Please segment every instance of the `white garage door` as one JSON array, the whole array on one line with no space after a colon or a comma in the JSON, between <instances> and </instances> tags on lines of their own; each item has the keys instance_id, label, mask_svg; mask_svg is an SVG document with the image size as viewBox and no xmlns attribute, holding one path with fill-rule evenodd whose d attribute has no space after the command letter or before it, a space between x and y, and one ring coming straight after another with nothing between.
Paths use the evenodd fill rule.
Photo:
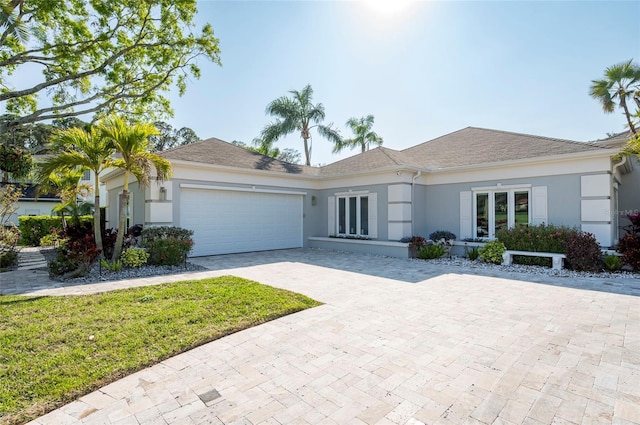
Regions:
<instances>
[{"instance_id":1,"label":"white garage door","mask_svg":"<svg viewBox=\"0 0 640 425\"><path fill-rule=\"evenodd\" d=\"M302 247L302 232L302 203L303 196L298 194L262 193L225 190L217 190L181 188L180 203L180 226L194 231L194 248L191 255L197 256Z\"/></svg>"}]
</instances>

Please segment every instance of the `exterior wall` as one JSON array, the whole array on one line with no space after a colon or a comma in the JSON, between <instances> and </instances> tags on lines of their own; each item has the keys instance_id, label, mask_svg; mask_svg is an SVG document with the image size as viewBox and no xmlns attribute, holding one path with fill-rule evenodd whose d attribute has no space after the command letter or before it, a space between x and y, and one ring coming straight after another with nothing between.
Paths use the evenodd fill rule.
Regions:
<instances>
[{"instance_id":1,"label":"exterior wall","mask_svg":"<svg viewBox=\"0 0 640 425\"><path fill-rule=\"evenodd\" d=\"M132 215L130 218L129 226L133 226L135 224L144 224L145 210L145 193L144 188L140 188L137 182L129 183L130 201L130 208L132 208ZM109 188L107 197L108 201L106 213L106 228L117 228L119 224L118 215L119 195L122 191L123 185Z\"/></svg>"},{"instance_id":2,"label":"exterior wall","mask_svg":"<svg viewBox=\"0 0 640 425\"><path fill-rule=\"evenodd\" d=\"M60 204L60 202L36 201L19 201L16 205L16 212L10 216L9 220L12 224L18 225L18 217L24 215L55 215L52 211L53 208Z\"/></svg>"},{"instance_id":3,"label":"exterior wall","mask_svg":"<svg viewBox=\"0 0 640 425\"><path fill-rule=\"evenodd\" d=\"M426 186L418 185L415 189L417 199L415 215L415 224L416 234L427 237L430 233L439 230L448 230L460 237L460 192L469 191L474 187L495 186L499 183L504 186L523 184L547 187L548 224L563 225L580 227L581 221L580 209L581 193L581 175L563 175L561 176L526 178L484 181Z\"/></svg>"}]
</instances>

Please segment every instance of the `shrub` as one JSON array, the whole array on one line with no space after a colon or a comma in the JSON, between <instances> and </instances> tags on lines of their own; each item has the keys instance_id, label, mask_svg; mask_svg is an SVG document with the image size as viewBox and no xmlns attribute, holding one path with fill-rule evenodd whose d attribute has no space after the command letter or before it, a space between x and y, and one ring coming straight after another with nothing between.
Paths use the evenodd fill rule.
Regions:
<instances>
[{"instance_id":1,"label":"shrub","mask_svg":"<svg viewBox=\"0 0 640 425\"><path fill-rule=\"evenodd\" d=\"M471 261L475 261L479 256L479 251L478 247L472 247L467 253L468 257Z\"/></svg>"},{"instance_id":2,"label":"shrub","mask_svg":"<svg viewBox=\"0 0 640 425\"><path fill-rule=\"evenodd\" d=\"M634 271L640 271L640 235L628 233L619 240L618 246L618 250L622 255L622 262L626 265L630 266Z\"/></svg>"},{"instance_id":3,"label":"shrub","mask_svg":"<svg viewBox=\"0 0 640 425\"><path fill-rule=\"evenodd\" d=\"M114 228L104 230L102 237L103 239L103 256L106 258L110 258L112 257L117 237L118 229ZM128 230L124 236L122 248L123 252L130 247L132 238Z\"/></svg>"},{"instance_id":4,"label":"shrub","mask_svg":"<svg viewBox=\"0 0 640 425\"><path fill-rule=\"evenodd\" d=\"M452 232L443 230L439 230L434 232L429 235L429 239L432 241L438 241L442 239L446 240L446 241L450 240L454 240L456 239L456 235Z\"/></svg>"},{"instance_id":5,"label":"shrub","mask_svg":"<svg viewBox=\"0 0 640 425\"><path fill-rule=\"evenodd\" d=\"M620 256L614 254L605 255L602 259L606 269L609 271L615 271L619 270L622 266L622 262Z\"/></svg>"},{"instance_id":6,"label":"shrub","mask_svg":"<svg viewBox=\"0 0 640 425\"><path fill-rule=\"evenodd\" d=\"M503 260L502 256L506 249L505 245L501 242L497 240L493 240L495 241L490 241L484 244L484 246L480 247L478 251L480 256L485 262L497 264L502 264Z\"/></svg>"},{"instance_id":7,"label":"shrub","mask_svg":"<svg viewBox=\"0 0 640 425\"><path fill-rule=\"evenodd\" d=\"M40 240L39 245L45 247L58 246L66 241L66 239L62 232L56 229L52 229L50 234L43 236Z\"/></svg>"},{"instance_id":8,"label":"shrub","mask_svg":"<svg viewBox=\"0 0 640 425\"><path fill-rule=\"evenodd\" d=\"M58 253L56 257L49 265L49 271L51 275L69 277L76 277L84 275L90 270L91 264L95 261L99 254L98 250L95 243L93 232L87 232L85 224L77 227L70 227L66 235L68 241L58 249Z\"/></svg>"},{"instance_id":9,"label":"shrub","mask_svg":"<svg viewBox=\"0 0 640 425\"><path fill-rule=\"evenodd\" d=\"M118 260L112 261L110 261L106 259L101 259L100 262L101 267L108 271L117 272L121 270L122 268L122 261Z\"/></svg>"},{"instance_id":10,"label":"shrub","mask_svg":"<svg viewBox=\"0 0 640 425\"><path fill-rule=\"evenodd\" d=\"M130 247L123 252L121 256L122 263L126 266L132 268L136 268L146 264L149 258L149 254L145 250L141 248Z\"/></svg>"},{"instance_id":11,"label":"shrub","mask_svg":"<svg viewBox=\"0 0 640 425\"><path fill-rule=\"evenodd\" d=\"M568 235L577 233L577 230L562 226L544 225L537 226L519 225L509 229L502 229L497 232L497 239L503 243L508 250L514 250L534 252L566 253L565 242ZM543 257L514 256L514 263L521 264L537 265L551 267L551 259Z\"/></svg>"},{"instance_id":12,"label":"shrub","mask_svg":"<svg viewBox=\"0 0 640 425\"><path fill-rule=\"evenodd\" d=\"M188 254L191 250L193 245L192 241L186 241L173 238L160 238L147 243L147 248L149 252L149 256L148 263L158 265L177 265L185 261Z\"/></svg>"},{"instance_id":13,"label":"shrub","mask_svg":"<svg viewBox=\"0 0 640 425\"><path fill-rule=\"evenodd\" d=\"M417 254L417 257L421 259L434 259L442 257L446 252L445 248L439 244L429 244L431 245L426 245L421 248L420 249Z\"/></svg>"},{"instance_id":14,"label":"shrub","mask_svg":"<svg viewBox=\"0 0 640 425\"><path fill-rule=\"evenodd\" d=\"M52 229L56 229L62 231L62 218L58 216L20 216L18 218L21 236L21 244L28 246L38 246L40 242L41 238L51 233ZM89 224L91 228L93 221L93 216L80 216L80 224L83 225Z\"/></svg>"},{"instance_id":15,"label":"shrub","mask_svg":"<svg viewBox=\"0 0 640 425\"><path fill-rule=\"evenodd\" d=\"M179 227L167 226L159 226L157 227L150 227L143 229L142 234L142 243L144 247L147 242L153 241L157 239L164 239L171 238L180 240L185 241L192 241L193 232L192 230L184 229Z\"/></svg>"},{"instance_id":16,"label":"shrub","mask_svg":"<svg viewBox=\"0 0 640 425\"><path fill-rule=\"evenodd\" d=\"M601 249L593 234L585 232L576 232L568 234L565 241L567 267L574 270L596 272L601 271L603 267L602 260L602 254Z\"/></svg>"},{"instance_id":17,"label":"shrub","mask_svg":"<svg viewBox=\"0 0 640 425\"><path fill-rule=\"evenodd\" d=\"M4 269L12 266L16 264L17 262L18 257L18 253L15 251L4 251L0 252L0 269Z\"/></svg>"}]
</instances>

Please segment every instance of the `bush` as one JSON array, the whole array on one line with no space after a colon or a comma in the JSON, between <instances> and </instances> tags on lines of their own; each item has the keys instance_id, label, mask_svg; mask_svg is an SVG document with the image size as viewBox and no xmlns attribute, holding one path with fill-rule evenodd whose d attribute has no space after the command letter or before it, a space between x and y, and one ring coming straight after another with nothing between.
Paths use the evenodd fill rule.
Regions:
<instances>
[{"instance_id":1,"label":"bush","mask_svg":"<svg viewBox=\"0 0 640 425\"><path fill-rule=\"evenodd\" d=\"M634 271L640 271L640 235L636 234L632 234L628 233L619 240L618 246L618 250L622 255L622 262L626 265L630 266Z\"/></svg>"},{"instance_id":2,"label":"bush","mask_svg":"<svg viewBox=\"0 0 640 425\"><path fill-rule=\"evenodd\" d=\"M479 251L478 247L472 247L467 253L468 257L471 261L475 261L479 256Z\"/></svg>"},{"instance_id":3,"label":"bush","mask_svg":"<svg viewBox=\"0 0 640 425\"><path fill-rule=\"evenodd\" d=\"M18 257L18 253L17 252L12 250L13 251L4 251L0 252L0 269L4 269L12 266L16 264L17 262Z\"/></svg>"},{"instance_id":4,"label":"bush","mask_svg":"<svg viewBox=\"0 0 640 425\"><path fill-rule=\"evenodd\" d=\"M70 227L65 235L69 240L58 249L57 257L49 263L49 273L54 276L75 277L85 275L90 269L91 264L95 261L99 254L99 252L96 246L93 232L86 232L86 223L78 227Z\"/></svg>"},{"instance_id":5,"label":"bush","mask_svg":"<svg viewBox=\"0 0 640 425\"><path fill-rule=\"evenodd\" d=\"M121 270L122 268L122 261L120 260L111 261L106 259L101 259L100 262L101 267L108 271L117 272Z\"/></svg>"},{"instance_id":6,"label":"bush","mask_svg":"<svg viewBox=\"0 0 640 425\"><path fill-rule=\"evenodd\" d=\"M615 271L619 270L622 266L622 262L620 256L612 254L611 254L604 256L602 259L606 269L609 271Z\"/></svg>"},{"instance_id":7,"label":"bush","mask_svg":"<svg viewBox=\"0 0 640 425\"><path fill-rule=\"evenodd\" d=\"M502 229L497 232L497 239L504 244L507 250L513 250L535 252L566 253L565 242L568 235L577 233L577 230L562 226L544 225L537 226L519 225L509 229ZM514 263L551 267L551 259L543 257L514 256Z\"/></svg>"},{"instance_id":8,"label":"bush","mask_svg":"<svg viewBox=\"0 0 640 425\"><path fill-rule=\"evenodd\" d=\"M585 232L577 232L577 231L568 235L565 241L566 255L566 262L567 268L579 271L584 271L597 272L603 270L602 255L601 249L593 234Z\"/></svg>"},{"instance_id":9,"label":"bush","mask_svg":"<svg viewBox=\"0 0 640 425\"><path fill-rule=\"evenodd\" d=\"M56 229L52 229L51 233L42 237L40 240L39 245L43 247L49 247L53 246L56 247L64 243L66 239L63 234L63 232L61 232Z\"/></svg>"},{"instance_id":10,"label":"bush","mask_svg":"<svg viewBox=\"0 0 640 425\"><path fill-rule=\"evenodd\" d=\"M62 218L58 216L20 216L18 218L21 237L21 244L28 246L38 246L42 237L47 236L54 228L62 232ZM80 216L80 221L81 225L89 224L91 228L93 224L93 216Z\"/></svg>"},{"instance_id":11,"label":"bush","mask_svg":"<svg viewBox=\"0 0 640 425\"><path fill-rule=\"evenodd\" d=\"M104 258L110 259L113 255L115 244L117 237L118 229L114 228L104 230L102 237L103 241L103 254ZM124 236L122 250L124 251L129 248L131 244L132 238L129 232L127 231Z\"/></svg>"},{"instance_id":12,"label":"bush","mask_svg":"<svg viewBox=\"0 0 640 425\"><path fill-rule=\"evenodd\" d=\"M122 253L121 258L123 264L128 267L133 268L137 268L147 263L149 255L144 249L132 247L127 249Z\"/></svg>"},{"instance_id":13,"label":"bush","mask_svg":"<svg viewBox=\"0 0 640 425\"><path fill-rule=\"evenodd\" d=\"M145 243L149 252L149 256L148 263L158 265L177 265L185 261L188 254L192 250L193 242L190 240L186 241L175 238L161 238Z\"/></svg>"},{"instance_id":14,"label":"bush","mask_svg":"<svg viewBox=\"0 0 640 425\"><path fill-rule=\"evenodd\" d=\"M434 259L442 257L446 252L445 248L439 244L429 244L431 245L426 245L421 248L420 249L417 254L417 257L421 259Z\"/></svg>"},{"instance_id":15,"label":"bush","mask_svg":"<svg viewBox=\"0 0 640 425\"><path fill-rule=\"evenodd\" d=\"M193 231L191 230L170 226L160 226L156 227L149 227L142 230L142 243L145 247L147 242L151 242L158 239L166 239L171 238L186 241L192 241Z\"/></svg>"},{"instance_id":16,"label":"bush","mask_svg":"<svg viewBox=\"0 0 640 425\"><path fill-rule=\"evenodd\" d=\"M443 239L447 241L456 239L456 235L453 233L449 231L440 230L434 232L429 235L429 239L434 242Z\"/></svg>"},{"instance_id":17,"label":"bush","mask_svg":"<svg viewBox=\"0 0 640 425\"><path fill-rule=\"evenodd\" d=\"M481 258L486 262L496 264L502 264L503 260L502 256L506 249L505 245L501 242L497 240L493 240L495 241L490 241L484 244L484 246L480 247L478 251Z\"/></svg>"}]
</instances>

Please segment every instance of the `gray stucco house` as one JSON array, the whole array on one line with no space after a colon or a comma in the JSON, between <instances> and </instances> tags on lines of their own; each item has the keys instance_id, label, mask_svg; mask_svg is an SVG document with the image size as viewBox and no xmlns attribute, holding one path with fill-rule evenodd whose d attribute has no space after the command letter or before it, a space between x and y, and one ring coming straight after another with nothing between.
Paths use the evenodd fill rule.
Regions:
<instances>
[{"instance_id":1,"label":"gray stucco house","mask_svg":"<svg viewBox=\"0 0 640 425\"><path fill-rule=\"evenodd\" d=\"M435 230L450 230L462 238L492 238L498 229L518 223L568 225L593 233L604 248L613 245L626 222L625 213L640 210L640 175L637 159L611 160L625 140L623 133L608 139L586 143L479 128L469 127L401 151L380 147L322 167L310 167L290 164L257 154L214 138L160 153L173 164L173 179L143 188L131 184L130 215L132 224L180 226L194 230L194 256L311 246L406 256L406 245L398 242L402 237L414 235L426 236ZM117 169L103 178L108 192L108 222L117 223L118 195L122 190L123 174Z\"/></svg>"}]
</instances>

